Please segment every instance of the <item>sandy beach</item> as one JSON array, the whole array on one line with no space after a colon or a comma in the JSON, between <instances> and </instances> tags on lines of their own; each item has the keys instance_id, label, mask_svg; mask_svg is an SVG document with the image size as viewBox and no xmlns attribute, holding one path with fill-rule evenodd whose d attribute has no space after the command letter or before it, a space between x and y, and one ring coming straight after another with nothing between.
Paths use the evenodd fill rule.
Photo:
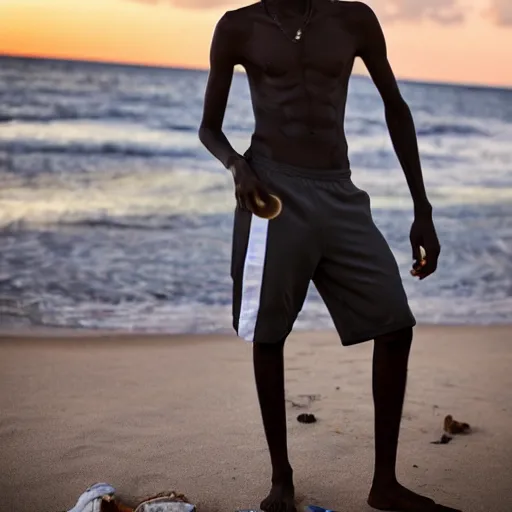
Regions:
<instances>
[{"instance_id":1,"label":"sandy beach","mask_svg":"<svg viewBox=\"0 0 512 512\"><path fill-rule=\"evenodd\" d=\"M134 498L172 489L185 493L201 512L217 512L256 507L269 487L269 464L253 380L250 346L232 336L154 336L43 331L2 334L0 338L0 451L2 463L0 478L1 511L9 512L54 512L71 508L82 491L93 482L105 481L115 486L122 495ZM510 512L512 508L512 349L512 327L450 327L422 326L417 329L411 360L399 455L399 474L403 483L446 504L470 512ZM289 436L291 459L295 469L299 505L317 504L342 512L370 510L365 501L372 473L373 443L373 416L371 392L371 343L342 349L334 332L303 332L290 336L286 351ZM443 420L447 413L472 425L474 431L445 445L430 444L441 436ZM299 424L295 418L302 412L314 412L319 422L309 425Z\"/></svg>"}]
</instances>

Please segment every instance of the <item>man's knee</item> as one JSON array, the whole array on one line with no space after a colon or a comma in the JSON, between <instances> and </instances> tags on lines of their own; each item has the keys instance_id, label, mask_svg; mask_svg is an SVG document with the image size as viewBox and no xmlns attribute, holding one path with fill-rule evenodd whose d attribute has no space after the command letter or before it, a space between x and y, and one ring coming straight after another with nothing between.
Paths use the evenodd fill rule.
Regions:
<instances>
[{"instance_id":1,"label":"man's knee","mask_svg":"<svg viewBox=\"0 0 512 512\"><path fill-rule=\"evenodd\" d=\"M279 352L283 350L286 339L286 337L277 341L267 342L253 342L253 348L254 352L263 353L268 353Z\"/></svg>"},{"instance_id":2,"label":"man's knee","mask_svg":"<svg viewBox=\"0 0 512 512\"><path fill-rule=\"evenodd\" d=\"M397 331L391 332L380 336L375 339L375 343L382 344L386 344L390 343L396 345L403 345L408 346L411 344L413 337L413 327L407 327Z\"/></svg>"}]
</instances>

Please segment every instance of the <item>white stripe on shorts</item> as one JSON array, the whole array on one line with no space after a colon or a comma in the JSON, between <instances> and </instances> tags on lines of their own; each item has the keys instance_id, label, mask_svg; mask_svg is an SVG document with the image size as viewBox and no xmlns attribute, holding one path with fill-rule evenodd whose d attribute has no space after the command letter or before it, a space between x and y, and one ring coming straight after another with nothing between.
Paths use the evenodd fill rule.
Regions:
<instances>
[{"instance_id":1,"label":"white stripe on shorts","mask_svg":"<svg viewBox=\"0 0 512 512\"><path fill-rule=\"evenodd\" d=\"M252 215L247 249L242 280L242 290L241 305L238 326L238 333L239 337L252 342L254 338L259 309L266 253L268 229L269 220Z\"/></svg>"}]
</instances>

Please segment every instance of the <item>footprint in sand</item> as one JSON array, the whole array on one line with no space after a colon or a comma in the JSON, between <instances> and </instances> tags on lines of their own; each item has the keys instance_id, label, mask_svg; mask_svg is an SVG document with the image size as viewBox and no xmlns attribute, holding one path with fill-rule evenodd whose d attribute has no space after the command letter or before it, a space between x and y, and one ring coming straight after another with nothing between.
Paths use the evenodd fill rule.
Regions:
<instances>
[{"instance_id":1,"label":"footprint in sand","mask_svg":"<svg viewBox=\"0 0 512 512\"><path fill-rule=\"evenodd\" d=\"M314 402L321 400L321 395L317 394L301 394L294 397L286 398L286 402L294 408L305 409L309 408L312 404Z\"/></svg>"}]
</instances>

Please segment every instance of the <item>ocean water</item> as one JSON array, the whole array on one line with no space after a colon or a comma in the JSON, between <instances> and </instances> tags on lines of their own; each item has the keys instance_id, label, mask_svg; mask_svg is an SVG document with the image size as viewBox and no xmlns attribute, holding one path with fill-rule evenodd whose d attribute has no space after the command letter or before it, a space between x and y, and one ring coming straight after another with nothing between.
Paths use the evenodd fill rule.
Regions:
<instances>
[{"instance_id":1,"label":"ocean water","mask_svg":"<svg viewBox=\"0 0 512 512\"><path fill-rule=\"evenodd\" d=\"M229 332L231 328L231 286L229 267L234 202L231 176L200 145L197 134L207 73L199 71L129 67L83 63L2 58L0 66L0 321L24 324L163 332ZM425 176L442 248L437 274L420 283L408 275L412 260L408 237L412 216L412 202L386 129L382 104L372 83L365 77L351 78L346 125L354 183L370 192L375 221L389 242L399 264L414 313L424 323L481 324L512 322L512 90L401 82L400 87L414 114ZM225 120L225 131L238 152L247 149L254 124L245 75L236 74ZM300 329L332 327L332 321L313 286L296 326Z\"/></svg>"}]
</instances>

